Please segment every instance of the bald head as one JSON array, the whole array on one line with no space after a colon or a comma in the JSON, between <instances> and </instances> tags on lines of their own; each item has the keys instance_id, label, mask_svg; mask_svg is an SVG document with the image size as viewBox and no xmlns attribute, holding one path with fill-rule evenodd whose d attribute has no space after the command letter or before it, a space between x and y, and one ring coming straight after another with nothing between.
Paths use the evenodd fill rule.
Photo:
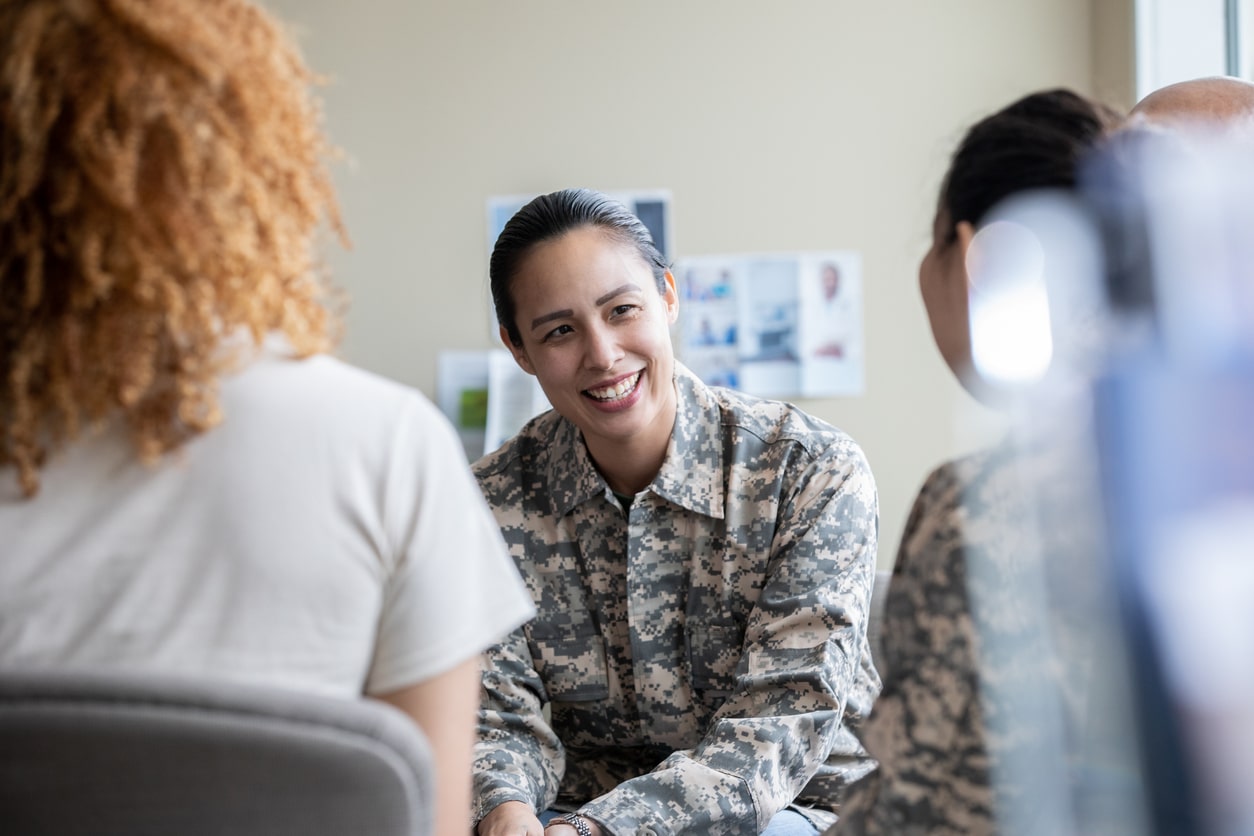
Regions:
<instances>
[{"instance_id":1,"label":"bald head","mask_svg":"<svg viewBox=\"0 0 1254 836\"><path fill-rule=\"evenodd\" d=\"M1181 82L1164 87L1147 95L1132 109L1130 122L1174 127L1185 125L1214 128L1247 127L1254 122L1254 84L1237 78L1217 76Z\"/></svg>"}]
</instances>

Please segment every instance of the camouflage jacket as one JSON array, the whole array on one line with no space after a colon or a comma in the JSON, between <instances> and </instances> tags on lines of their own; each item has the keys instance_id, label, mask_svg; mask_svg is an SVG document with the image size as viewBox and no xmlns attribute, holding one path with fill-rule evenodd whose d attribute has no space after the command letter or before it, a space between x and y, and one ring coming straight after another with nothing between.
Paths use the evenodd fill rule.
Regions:
<instances>
[{"instance_id":1,"label":"camouflage jacket","mask_svg":"<svg viewBox=\"0 0 1254 836\"><path fill-rule=\"evenodd\" d=\"M677 365L678 414L662 470L624 511L591 460L577 428L551 411L535 419L504 447L475 464L477 477L537 607L537 618L488 651L475 764L475 822L504 801L522 801L537 809L577 809L612 834L757 834L780 809L797 802L820 829L832 821L844 787L874 769L849 727L865 717L880 686L864 635L876 555L877 501L872 476L861 450L847 435L785 404L707 386Z\"/></svg>"},{"instance_id":2,"label":"camouflage jacket","mask_svg":"<svg viewBox=\"0 0 1254 836\"><path fill-rule=\"evenodd\" d=\"M847 799L847 814L831 833L976 836L994 834L1137 833L1136 819L1121 814L1116 793L1129 794L1110 777L1131 774L1120 746L1122 709L1107 700L1101 674L1117 657L1100 568L1100 532L1093 516L1101 504L1086 492L1083 474L1095 464L1071 445L1009 443L942 465L928 476L911 511L895 563L884 615L879 662L885 687L860 735L881 768Z\"/></svg>"}]
</instances>

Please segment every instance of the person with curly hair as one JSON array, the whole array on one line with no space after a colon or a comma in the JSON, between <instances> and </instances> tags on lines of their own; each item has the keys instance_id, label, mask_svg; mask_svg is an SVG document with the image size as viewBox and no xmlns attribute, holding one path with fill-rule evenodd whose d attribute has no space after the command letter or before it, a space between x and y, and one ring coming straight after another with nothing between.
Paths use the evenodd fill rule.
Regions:
<instances>
[{"instance_id":1,"label":"person with curly hair","mask_svg":"<svg viewBox=\"0 0 1254 836\"><path fill-rule=\"evenodd\" d=\"M84 666L204 675L350 697L374 695L407 710L427 734L440 764L440 832L465 830L479 651L529 617L532 609L448 424L422 395L328 357L337 327L331 288L315 254L314 237L326 224L343 235L326 163L330 155L308 69L277 21L245 0L28 0L0 3L0 543L0 666Z\"/></svg>"}]
</instances>

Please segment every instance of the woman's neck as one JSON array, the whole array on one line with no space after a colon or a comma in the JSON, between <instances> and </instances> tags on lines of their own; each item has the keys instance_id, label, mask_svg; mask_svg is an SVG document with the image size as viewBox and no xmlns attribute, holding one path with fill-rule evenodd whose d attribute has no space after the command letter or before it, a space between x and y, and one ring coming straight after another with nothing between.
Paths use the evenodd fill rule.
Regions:
<instances>
[{"instance_id":1,"label":"woman's neck","mask_svg":"<svg viewBox=\"0 0 1254 836\"><path fill-rule=\"evenodd\" d=\"M633 453L631 447L623 445L615 448L606 455L599 455L590 448L589 452L598 469L612 490L616 493L629 496L633 496L650 484L660 470L665 457L666 446L651 455L645 452Z\"/></svg>"},{"instance_id":2,"label":"woman's neck","mask_svg":"<svg viewBox=\"0 0 1254 836\"><path fill-rule=\"evenodd\" d=\"M649 485L661 470L667 452L675 421L675 413L672 409L666 418L659 421L645 433L627 440L584 438L588 451L596 467L614 492L626 495L634 495Z\"/></svg>"}]
</instances>

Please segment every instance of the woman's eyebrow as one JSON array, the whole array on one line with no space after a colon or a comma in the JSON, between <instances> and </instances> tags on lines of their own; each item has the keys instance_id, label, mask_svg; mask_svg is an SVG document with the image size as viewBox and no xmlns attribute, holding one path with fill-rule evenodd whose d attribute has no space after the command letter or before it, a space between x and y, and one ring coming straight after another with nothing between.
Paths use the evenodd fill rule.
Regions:
<instances>
[{"instance_id":1,"label":"woman's eyebrow","mask_svg":"<svg viewBox=\"0 0 1254 836\"><path fill-rule=\"evenodd\" d=\"M599 307L617 296L631 292L639 292L640 288L632 283L627 283L608 292L595 300L594 305ZM550 321L573 316L573 311L569 309L562 309L545 314L534 319L531 324L531 330Z\"/></svg>"},{"instance_id":2,"label":"woman's eyebrow","mask_svg":"<svg viewBox=\"0 0 1254 836\"><path fill-rule=\"evenodd\" d=\"M619 295L630 292L639 292L640 288L632 283L627 283L603 295L595 300L595 305L600 306L604 304Z\"/></svg>"},{"instance_id":3,"label":"woman's eyebrow","mask_svg":"<svg viewBox=\"0 0 1254 836\"><path fill-rule=\"evenodd\" d=\"M573 310L569 309L563 309L548 313L533 319L531 326L532 331L539 326L550 321L573 316Z\"/></svg>"}]
</instances>

